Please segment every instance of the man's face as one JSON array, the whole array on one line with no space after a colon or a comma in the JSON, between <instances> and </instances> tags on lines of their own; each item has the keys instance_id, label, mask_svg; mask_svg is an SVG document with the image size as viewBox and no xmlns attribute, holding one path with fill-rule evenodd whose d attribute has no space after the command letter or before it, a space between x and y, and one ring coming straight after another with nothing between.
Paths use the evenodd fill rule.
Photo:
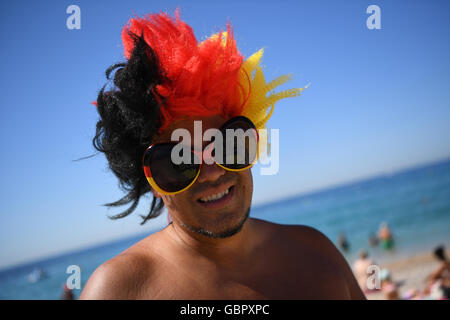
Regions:
<instances>
[{"instance_id":1,"label":"man's face","mask_svg":"<svg viewBox=\"0 0 450 320\"><path fill-rule=\"evenodd\" d=\"M203 162L198 178L192 186L186 190L174 195L162 195L153 190L154 195L162 198L164 203L173 219L186 229L211 237L221 238L230 236L238 232L248 217L250 208L253 189L252 173L250 169L237 172L227 171L214 163L209 165ZM176 122L155 139L155 142L170 142L173 130L180 128L187 129L191 135L191 144L194 145L194 120L201 120L203 132L210 128L219 129L228 120L218 116L191 118ZM229 192L219 199L213 200L225 192ZM203 142L204 147L211 142Z\"/></svg>"}]
</instances>

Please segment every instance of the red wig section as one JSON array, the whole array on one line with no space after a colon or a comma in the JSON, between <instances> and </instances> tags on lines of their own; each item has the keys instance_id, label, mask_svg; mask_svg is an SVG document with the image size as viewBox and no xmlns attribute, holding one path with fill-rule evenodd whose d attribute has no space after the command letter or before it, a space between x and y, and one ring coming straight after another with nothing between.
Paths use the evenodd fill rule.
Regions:
<instances>
[{"instance_id":1,"label":"red wig section","mask_svg":"<svg viewBox=\"0 0 450 320\"><path fill-rule=\"evenodd\" d=\"M164 99L161 108L162 125L160 132L173 122L191 116L202 116L221 115L228 118L241 114L245 97L243 88L239 84L239 74L243 61L243 55L238 51L229 23L227 27L227 33L222 32L199 43L196 38L191 27L181 20L178 10L173 18L164 13L147 15L143 18L132 18L124 28L122 32L122 37L126 59L129 59L133 50L134 42L132 35L139 36L143 35L145 41L155 52L158 57L161 67L168 81L154 88Z\"/></svg>"}]
</instances>

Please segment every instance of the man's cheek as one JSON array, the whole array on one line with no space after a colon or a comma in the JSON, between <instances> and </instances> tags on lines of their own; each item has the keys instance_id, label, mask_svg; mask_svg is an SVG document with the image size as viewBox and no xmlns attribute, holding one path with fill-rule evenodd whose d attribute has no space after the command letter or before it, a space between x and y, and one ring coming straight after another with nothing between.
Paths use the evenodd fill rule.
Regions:
<instances>
[{"instance_id":1,"label":"man's cheek","mask_svg":"<svg viewBox=\"0 0 450 320\"><path fill-rule=\"evenodd\" d=\"M165 205L168 209L175 210L177 209L177 201L176 196L167 195L163 195L162 198Z\"/></svg>"},{"instance_id":2,"label":"man's cheek","mask_svg":"<svg viewBox=\"0 0 450 320\"><path fill-rule=\"evenodd\" d=\"M184 193L173 195L167 195L163 196L163 200L167 208L173 210L182 211L186 211L187 208L192 205L193 198L194 197Z\"/></svg>"},{"instance_id":3,"label":"man's cheek","mask_svg":"<svg viewBox=\"0 0 450 320\"><path fill-rule=\"evenodd\" d=\"M251 171L250 169L249 169L242 172L239 183L241 184L242 190L242 196L246 198L244 199L246 203L251 203L251 201L253 190L253 181Z\"/></svg>"},{"instance_id":4,"label":"man's cheek","mask_svg":"<svg viewBox=\"0 0 450 320\"><path fill-rule=\"evenodd\" d=\"M247 181L248 191L250 195L250 197L251 197L253 190L253 179L251 169L248 169L247 171L247 175L246 177Z\"/></svg>"}]
</instances>

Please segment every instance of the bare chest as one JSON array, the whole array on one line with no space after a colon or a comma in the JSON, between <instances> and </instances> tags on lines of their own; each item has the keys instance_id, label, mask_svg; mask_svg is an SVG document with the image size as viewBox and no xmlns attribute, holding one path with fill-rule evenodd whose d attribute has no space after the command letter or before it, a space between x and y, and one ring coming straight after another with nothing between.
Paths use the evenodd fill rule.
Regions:
<instances>
[{"instance_id":1,"label":"bare chest","mask_svg":"<svg viewBox=\"0 0 450 320\"><path fill-rule=\"evenodd\" d=\"M294 261L280 263L267 263L256 268L250 265L239 270L230 271L198 266L193 267L170 267L166 266L156 279L142 290L142 298L149 299L219 299L223 300L234 299L243 300L250 299L345 299L349 298L346 282L338 272L334 272L333 267L325 265L303 264Z\"/></svg>"}]
</instances>

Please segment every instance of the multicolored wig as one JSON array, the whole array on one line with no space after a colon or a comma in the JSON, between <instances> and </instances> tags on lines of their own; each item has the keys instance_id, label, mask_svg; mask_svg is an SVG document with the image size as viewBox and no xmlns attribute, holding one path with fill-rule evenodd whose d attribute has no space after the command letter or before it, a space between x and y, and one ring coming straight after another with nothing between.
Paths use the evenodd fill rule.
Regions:
<instances>
[{"instance_id":1,"label":"multicolored wig","mask_svg":"<svg viewBox=\"0 0 450 320\"><path fill-rule=\"evenodd\" d=\"M107 80L113 75L114 87L106 89L106 84L99 92L96 103L100 119L97 123L93 145L99 151L105 154L109 167L119 180L119 187L127 193L123 198L105 206L114 207L132 203L127 210L110 218L115 219L125 217L135 210L142 195L151 191L141 166L142 156L146 149L161 132L176 121L193 116L207 116L220 115L227 119L239 115L247 116L259 129L264 128L274 109L275 103L281 99L299 95L303 88L274 92L275 88L289 80L290 76L281 76L270 82L266 83L260 63L263 53L262 49L245 60L243 56L238 50L229 23L226 30L213 35L202 42L198 42L191 27L181 20L178 11L173 18L164 13L148 15L142 18L132 18L123 29L122 33L126 62L113 65L106 70ZM148 214L143 217L143 223L159 215L164 207L162 200L154 197Z\"/></svg>"},{"instance_id":2,"label":"multicolored wig","mask_svg":"<svg viewBox=\"0 0 450 320\"><path fill-rule=\"evenodd\" d=\"M263 128L273 112L275 103L281 99L299 95L304 88L291 89L276 93L272 90L291 79L288 75L281 76L267 84L260 64L263 53L262 49L254 54L246 60L238 50L229 23L226 31L214 35L202 42L198 42L191 27L181 20L177 10L174 19L165 13L147 15L143 18L132 18L122 31L122 38L127 59L131 56L135 43L135 37L142 36L146 43L152 48L159 59L162 70L168 81L156 86L153 90L157 97L161 97L161 124L160 131L164 130L171 122L190 116L200 116L223 115L226 119L239 115L244 115L254 122L258 129Z\"/></svg>"}]
</instances>

